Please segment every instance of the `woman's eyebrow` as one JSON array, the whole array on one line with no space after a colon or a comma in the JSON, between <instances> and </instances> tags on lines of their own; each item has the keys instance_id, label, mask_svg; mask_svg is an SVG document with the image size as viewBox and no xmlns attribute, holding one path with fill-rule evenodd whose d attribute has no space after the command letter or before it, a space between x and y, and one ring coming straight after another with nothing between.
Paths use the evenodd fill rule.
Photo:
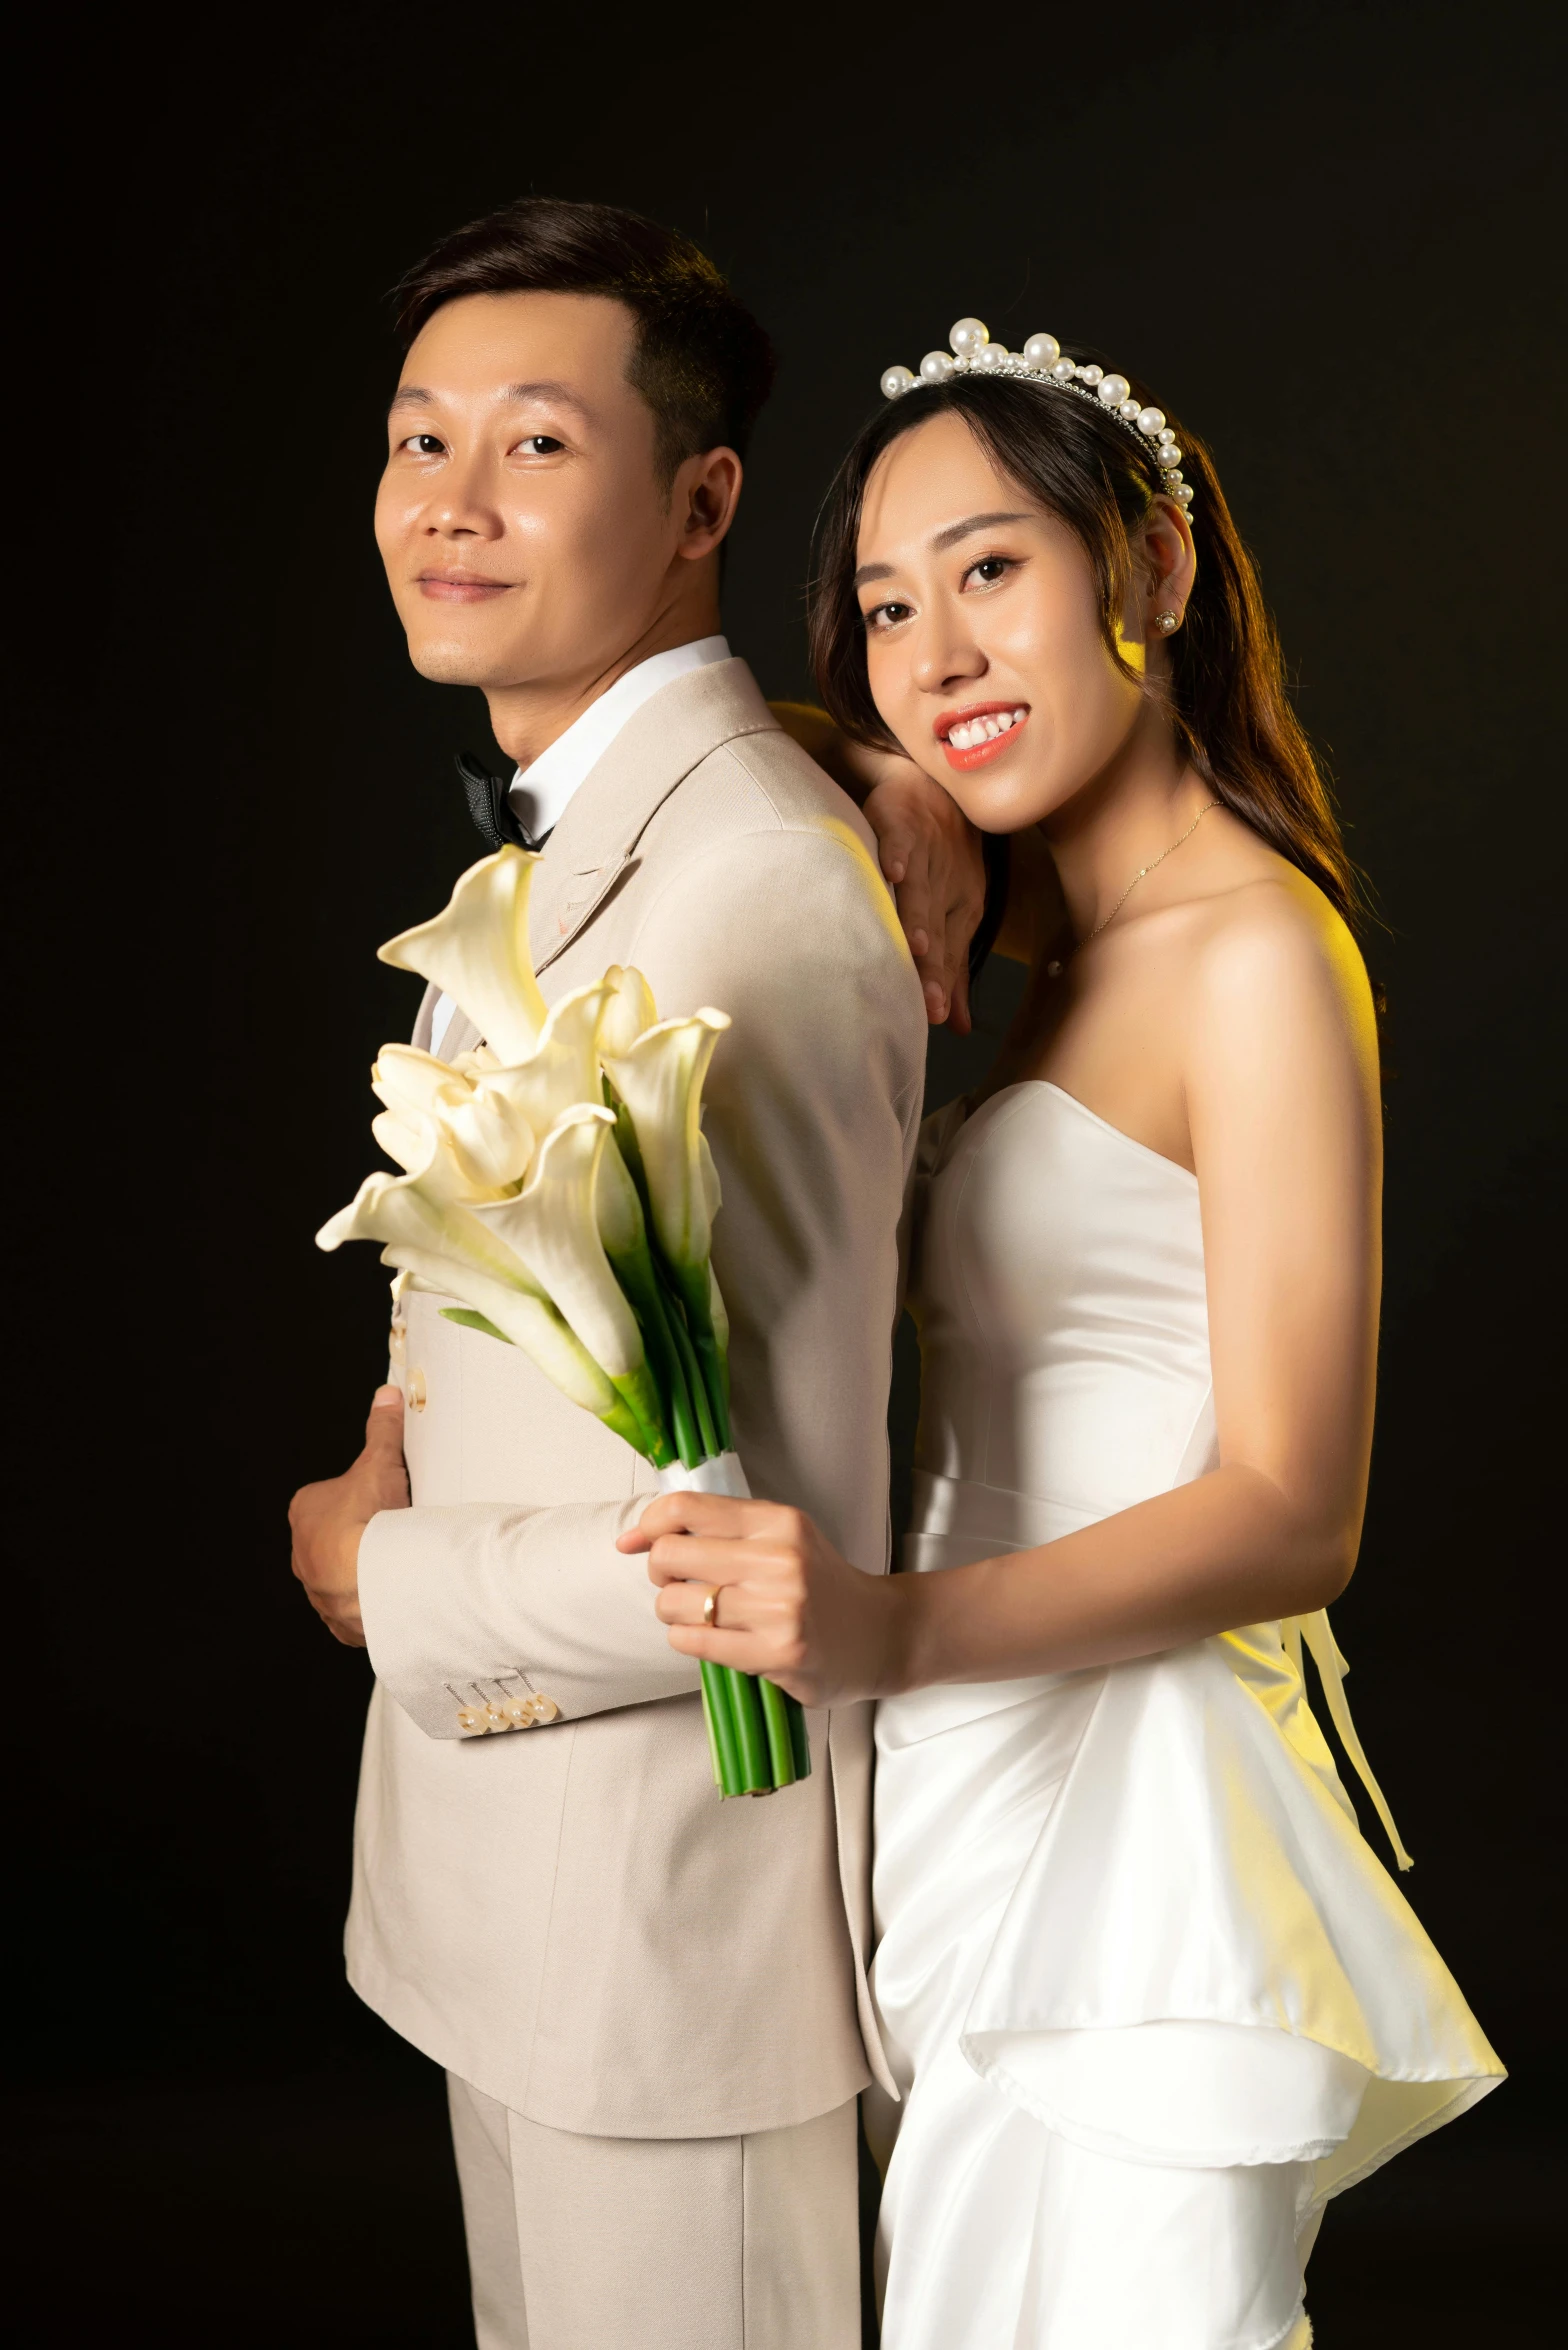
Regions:
<instances>
[{"instance_id":1,"label":"woman's eyebrow","mask_svg":"<svg viewBox=\"0 0 1568 2350\"><path fill-rule=\"evenodd\" d=\"M1033 519L1026 511L1012 512L993 511L976 515L948 526L934 535L930 543L933 551L944 551L969 535L980 530Z\"/></svg>"},{"instance_id":2,"label":"woman's eyebrow","mask_svg":"<svg viewBox=\"0 0 1568 2350\"><path fill-rule=\"evenodd\" d=\"M1005 512L995 511L975 515L950 525L935 534L929 543L933 552L943 552L968 536L982 530L1034 519L1028 511ZM871 581L893 577L893 567L884 563L870 563L857 568L851 583L852 593Z\"/></svg>"}]
</instances>

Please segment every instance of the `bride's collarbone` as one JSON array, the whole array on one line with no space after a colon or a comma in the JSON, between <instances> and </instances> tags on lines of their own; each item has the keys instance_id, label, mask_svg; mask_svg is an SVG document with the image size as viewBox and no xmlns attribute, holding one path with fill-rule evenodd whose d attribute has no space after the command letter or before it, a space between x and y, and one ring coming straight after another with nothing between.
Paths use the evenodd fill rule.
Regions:
<instances>
[{"instance_id":1,"label":"bride's collarbone","mask_svg":"<svg viewBox=\"0 0 1568 2350\"><path fill-rule=\"evenodd\" d=\"M1155 941L1134 937L1131 926L1122 940L1098 940L1052 976L1037 966L1022 1013L984 1093L1018 1082L1044 1082L1073 1097L1085 1110L1135 1143L1195 1173L1185 1088L1186 958L1173 939L1163 953Z\"/></svg>"},{"instance_id":2,"label":"bride's collarbone","mask_svg":"<svg viewBox=\"0 0 1568 2350\"><path fill-rule=\"evenodd\" d=\"M1313 885L1265 845L1236 828L1233 834L1216 827L1184 876L1161 877L1170 895L1146 900L1076 947L1064 929L1039 939L1024 998L1003 1049L975 1104L1006 1086L1034 1080L1052 1085L1128 1139L1196 1174L1187 1105L1186 1074L1191 1061L1202 973L1209 953L1231 935L1235 924L1319 928L1325 914Z\"/></svg>"}]
</instances>

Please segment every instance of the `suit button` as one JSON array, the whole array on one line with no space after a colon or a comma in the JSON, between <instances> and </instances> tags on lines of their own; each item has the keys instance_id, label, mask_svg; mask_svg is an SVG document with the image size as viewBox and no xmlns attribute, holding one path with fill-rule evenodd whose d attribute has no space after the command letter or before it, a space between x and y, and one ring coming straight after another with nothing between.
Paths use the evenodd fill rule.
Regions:
<instances>
[{"instance_id":1,"label":"suit button","mask_svg":"<svg viewBox=\"0 0 1568 2350\"><path fill-rule=\"evenodd\" d=\"M422 1369L416 1366L407 1373L404 1389L405 1401L408 1408L417 1413L422 1413L426 1407L427 1397L426 1379Z\"/></svg>"},{"instance_id":2,"label":"suit button","mask_svg":"<svg viewBox=\"0 0 1568 2350\"><path fill-rule=\"evenodd\" d=\"M487 1729L486 1710L483 1706L465 1705L458 1709L457 1719L460 1730L466 1735L482 1734Z\"/></svg>"},{"instance_id":3,"label":"suit button","mask_svg":"<svg viewBox=\"0 0 1568 2350\"><path fill-rule=\"evenodd\" d=\"M389 1357L393 1363L402 1364L406 1357L406 1334L402 1324L394 1323L391 1327L389 1335Z\"/></svg>"},{"instance_id":4,"label":"suit button","mask_svg":"<svg viewBox=\"0 0 1568 2350\"><path fill-rule=\"evenodd\" d=\"M522 1730L531 1729L535 1722L534 1699L525 1695L512 1695L505 1700L502 1709L508 1725L514 1729Z\"/></svg>"},{"instance_id":5,"label":"suit button","mask_svg":"<svg viewBox=\"0 0 1568 2350\"><path fill-rule=\"evenodd\" d=\"M560 1708L553 1700L539 1693L533 1700L533 1713L535 1721L541 1723L551 1723L559 1717Z\"/></svg>"},{"instance_id":6,"label":"suit button","mask_svg":"<svg viewBox=\"0 0 1568 2350\"><path fill-rule=\"evenodd\" d=\"M504 1732L511 1727L503 1703L495 1700L488 1701L483 1711L483 1725L487 1732L494 1733Z\"/></svg>"}]
</instances>

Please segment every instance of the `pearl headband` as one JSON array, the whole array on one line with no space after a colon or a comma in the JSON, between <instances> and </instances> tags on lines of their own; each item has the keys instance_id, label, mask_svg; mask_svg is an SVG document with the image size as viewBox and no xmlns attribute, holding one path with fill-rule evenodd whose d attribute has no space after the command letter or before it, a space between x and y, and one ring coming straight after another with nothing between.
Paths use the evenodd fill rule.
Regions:
<instances>
[{"instance_id":1,"label":"pearl headband","mask_svg":"<svg viewBox=\"0 0 1568 2350\"><path fill-rule=\"evenodd\" d=\"M990 339L988 328L978 318L966 317L954 324L949 337L951 352L932 350L921 361L918 375L901 365L888 368L881 377L881 389L888 400L898 399L914 389L937 385L966 374L1023 377L1095 402L1134 436L1157 467L1164 492L1190 511L1194 493L1179 469L1183 453L1160 408L1142 405L1131 393L1128 379L1092 364L1077 364L1063 354L1055 336L1045 333L1032 335L1017 353Z\"/></svg>"}]
</instances>

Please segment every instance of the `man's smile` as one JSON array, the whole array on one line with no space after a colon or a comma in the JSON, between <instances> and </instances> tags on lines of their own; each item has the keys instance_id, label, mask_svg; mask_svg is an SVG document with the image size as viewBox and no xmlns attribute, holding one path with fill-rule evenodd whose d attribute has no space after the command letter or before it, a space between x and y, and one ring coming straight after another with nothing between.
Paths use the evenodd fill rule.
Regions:
<instances>
[{"instance_id":1,"label":"man's smile","mask_svg":"<svg viewBox=\"0 0 1568 2350\"><path fill-rule=\"evenodd\" d=\"M458 568L444 568L422 571L415 582L424 596L432 600L462 603L476 603L508 593L513 583L494 580L483 574Z\"/></svg>"}]
</instances>

